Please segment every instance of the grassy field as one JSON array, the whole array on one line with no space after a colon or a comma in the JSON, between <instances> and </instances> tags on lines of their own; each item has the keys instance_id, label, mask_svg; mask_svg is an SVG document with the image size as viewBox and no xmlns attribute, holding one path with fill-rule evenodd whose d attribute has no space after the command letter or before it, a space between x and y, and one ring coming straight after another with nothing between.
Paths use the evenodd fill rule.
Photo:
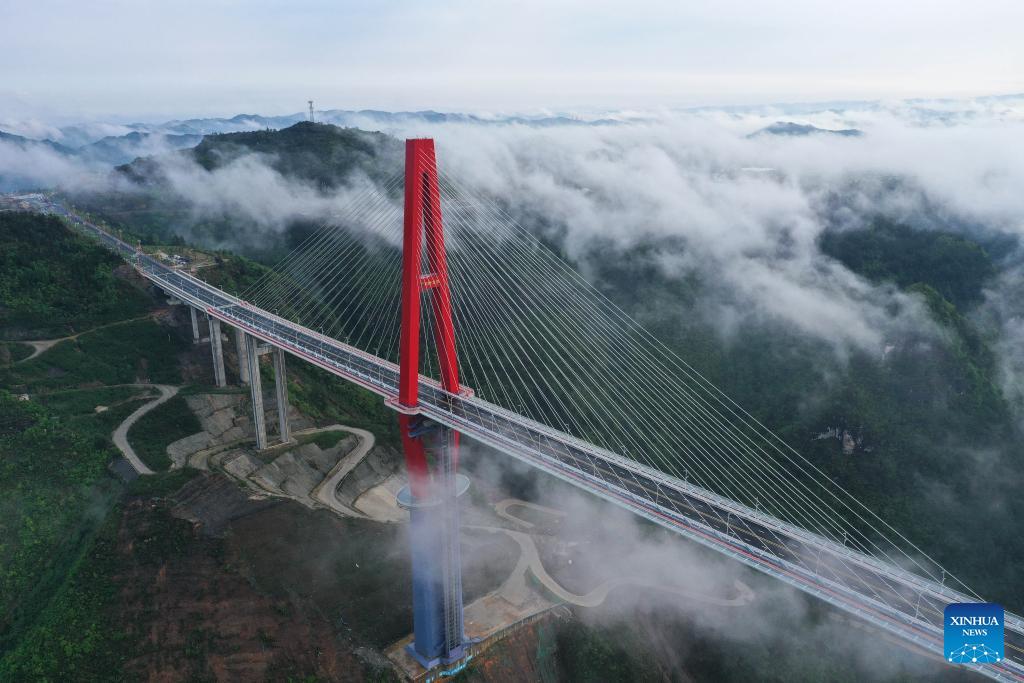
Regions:
<instances>
[{"instance_id":1,"label":"grassy field","mask_svg":"<svg viewBox=\"0 0 1024 683\"><path fill-rule=\"evenodd\" d=\"M126 568L146 564L160 567L167 559L191 552L194 544L189 523L172 517L164 509L151 514L151 524L142 542L131 544L131 555L126 558L118 549L118 535L122 530L123 506L114 506L88 542L81 544L76 555L62 567L61 580L54 588L49 599L36 605L34 616L15 646L6 652L0 651L0 681L127 681L123 669L125 662L141 650L140 631L137 623L126 622L118 617L119 603L124 586L119 581ZM140 479L128 486L128 493L134 496L153 496L174 492L197 473L189 469Z\"/></svg>"},{"instance_id":2,"label":"grassy field","mask_svg":"<svg viewBox=\"0 0 1024 683\"><path fill-rule=\"evenodd\" d=\"M339 430L333 430L331 431L319 432L314 434L302 435L298 440L300 444L314 443L323 450L326 450L334 447L344 438L350 433Z\"/></svg>"},{"instance_id":3,"label":"grassy field","mask_svg":"<svg viewBox=\"0 0 1024 683\"><path fill-rule=\"evenodd\" d=\"M96 406L106 406L108 409L147 392L146 389L128 386L115 386L64 390L40 395L34 399L52 411L69 416L97 415Z\"/></svg>"},{"instance_id":4,"label":"grassy field","mask_svg":"<svg viewBox=\"0 0 1024 683\"><path fill-rule=\"evenodd\" d=\"M146 465L155 471L164 471L170 468L171 462L165 448L175 441L201 431L201 425L182 396L175 396L144 415L133 425L128 434L129 442Z\"/></svg>"},{"instance_id":5,"label":"grassy field","mask_svg":"<svg viewBox=\"0 0 1024 683\"><path fill-rule=\"evenodd\" d=\"M158 472L153 475L138 478L130 483L127 487L128 495L143 497L163 497L174 493L199 474L199 470L189 467L162 472Z\"/></svg>"},{"instance_id":6,"label":"grassy field","mask_svg":"<svg viewBox=\"0 0 1024 683\"><path fill-rule=\"evenodd\" d=\"M74 339L63 341L31 361L0 371L0 385L11 387L23 387L30 393L75 388L87 383L108 384L126 384L141 381L176 384L182 382L176 356L189 349L189 342L180 332L149 319L128 321L85 333Z\"/></svg>"},{"instance_id":7,"label":"grassy field","mask_svg":"<svg viewBox=\"0 0 1024 683\"><path fill-rule=\"evenodd\" d=\"M0 367L8 367L25 359L32 354L34 350L30 345L14 342L7 342L5 343L0 343Z\"/></svg>"},{"instance_id":8,"label":"grassy field","mask_svg":"<svg viewBox=\"0 0 1024 683\"><path fill-rule=\"evenodd\" d=\"M379 397L366 390L345 381L309 364L296 362L289 365L289 395L291 403L304 414L310 416L321 425L337 423L365 429L375 434L379 445L397 446L401 443L394 412L387 408Z\"/></svg>"},{"instance_id":9,"label":"grassy field","mask_svg":"<svg viewBox=\"0 0 1024 683\"><path fill-rule=\"evenodd\" d=\"M314 602L332 622L353 629L377 647L383 647L406 634L412 617L409 593L411 582L406 543L402 529L396 525L385 525L354 519L343 519L322 510L310 511L297 505L279 505L233 521L230 537L230 558L253 572L253 581L272 594L284 596L300 587L302 596ZM310 560L310 548L321 549L315 561Z\"/></svg>"},{"instance_id":10,"label":"grassy field","mask_svg":"<svg viewBox=\"0 0 1024 683\"><path fill-rule=\"evenodd\" d=\"M112 607L117 598L115 580L119 558L114 551L119 520L117 514L110 514L89 542L80 544L77 552L64 564L61 579L54 587L46 601L40 600L34 606L33 619L12 649L0 652L0 681L122 681L121 668L130 651L125 645L128 639L124 626L114 619Z\"/></svg>"},{"instance_id":11,"label":"grassy field","mask_svg":"<svg viewBox=\"0 0 1024 683\"><path fill-rule=\"evenodd\" d=\"M109 439L113 429L141 404L137 388L101 386L133 382L139 375L178 382L176 352L185 345L170 331L149 319L138 320L154 302L143 290L113 273L123 262L96 245L70 232L54 218L28 214L2 214L0 226L0 339L58 338L86 330L75 339L62 342L30 361L14 364L32 354L31 346L12 342L0 344L0 681L104 680L117 676L109 658L97 655L103 648L115 653L119 646L113 625L103 622L101 604L112 597L105 594L109 559L103 539L110 531L105 521L123 493L123 487L105 468L117 452ZM31 393L31 401L17 401L14 393Z\"/></svg>"},{"instance_id":12,"label":"grassy field","mask_svg":"<svg viewBox=\"0 0 1024 683\"><path fill-rule=\"evenodd\" d=\"M98 248L62 232L63 228L49 219L20 217L24 241L0 257L0 339L55 338L85 330L27 362L14 364L31 353L30 346L0 341L0 681L125 680L124 664L137 650L128 633L133 624L119 623L117 607L126 564L114 551L120 529L119 501L127 511L133 496L168 496L197 474L192 469L178 470L139 479L126 487L108 473L106 466L117 453L109 438L114 428L147 399L150 390L122 385L140 382L181 384L179 357L192 348L187 329L178 330L149 318L138 319L155 302L133 285L112 275L122 264ZM369 600L369 610L356 603L342 612L375 633L395 633L407 627L407 610L387 615L381 630L381 613L371 605L390 603L392 582L379 580L382 572L405 577L405 563L383 560L388 551L372 527L350 530L363 564L384 567L367 573L348 566L355 600ZM390 416L375 399L370 404L360 392L295 367L293 390L327 422L352 417L351 422L377 430ZM142 418L128 434L139 455L155 470L167 468L166 445L201 428L182 396L174 398ZM191 532L191 524L168 518L169 526L151 526L130 545L136 549L128 564L160 560L146 555L155 549L181 550L179 528ZM85 257L67 256L67 267L32 238L39 221L64 240L62 249L85 252ZM322 447L334 446L344 433L326 433L315 438ZM324 593L330 593L336 579L325 576ZM332 545L337 539L326 533L319 539ZM31 394L28 402L15 398L22 391ZM188 387L193 391L209 391L209 387Z\"/></svg>"}]
</instances>

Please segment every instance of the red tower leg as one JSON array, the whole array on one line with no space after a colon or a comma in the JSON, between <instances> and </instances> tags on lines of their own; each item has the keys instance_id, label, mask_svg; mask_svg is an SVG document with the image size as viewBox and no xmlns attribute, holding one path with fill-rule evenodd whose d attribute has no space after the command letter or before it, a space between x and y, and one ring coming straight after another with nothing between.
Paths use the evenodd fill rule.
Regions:
<instances>
[{"instance_id":1,"label":"red tower leg","mask_svg":"<svg viewBox=\"0 0 1024 683\"><path fill-rule=\"evenodd\" d=\"M405 204L403 240L402 317L400 349L399 403L406 407L416 407L418 396L419 357L419 329L421 297L424 290L432 290L432 305L442 385L448 392L457 393L460 388L448 276L438 178L433 139L411 139L406 142ZM422 249L425 240L427 251L427 272L423 272Z\"/></svg>"},{"instance_id":2,"label":"red tower leg","mask_svg":"<svg viewBox=\"0 0 1024 683\"><path fill-rule=\"evenodd\" d=\"M433 139L411 139L406 142L405 195L403 240L402 305L400 343L399 404L406 408L415 408L418 402L421 298L425 290L431 293L434 332L443 389L456 394L460 389L445 246L439 184ZM410 419L403 415L400 422L411 488L413 495L426 494L428 468L424 448L420 440L408 435ZM421 250L426 243L426 273ZM455 435L456 453L459 435Z\"/></svg>"}]
</instances>

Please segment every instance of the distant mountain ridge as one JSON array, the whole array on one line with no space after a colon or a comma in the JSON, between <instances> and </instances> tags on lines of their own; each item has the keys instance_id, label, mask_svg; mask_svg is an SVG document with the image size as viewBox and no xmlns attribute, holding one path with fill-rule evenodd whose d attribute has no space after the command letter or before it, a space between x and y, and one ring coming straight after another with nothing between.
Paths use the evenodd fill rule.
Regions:
<instances>
[{"instance_id":1,"label":"distant mountain ridge","mask_svg":"<svg viewBox=\"0 0 1024 683\"><path fill-rule=\"evenodd\" d=\"M48 140L38 140L0 131L0 151L4 157L13 156L13 161L0 164L0 193L39 188L43 183L31 172L30 167L41 160L49 161L55 157L71 157L75 151ZM52 162L45 165L51 166Z\"/></svg>"},{"instance_id":2,"label":"distant mountain ridge","mask_svg":"<svg viewBox=\"0 0 1024 683\"><path fill-rule=\"evenodd\" d=\"M247 133L284 130L309 120L306 112L278 116L267 116L256 114L240 114L227 118L197 118L167 121L162 123L98 124L69 125L61 129L55 140L32 138L0 131L0 144L12 144L24 151L51 152L95 170L103 170L166 153L196 147L208 135ZM399 112L376 110L328 110L315 112L317 123L329 124L345 129L376 130L395 133L395 129L414 127L418 124L458 123L495 126L518 125L537 127L614 125L622 122L607 118L589 120L567 116L500 116L490 117L459 113L447 113L430 110ZM6 191L36 186L36 181L8 172L0 178L0 186Z\"/></svg>"},{"instance_id":3,"label":"distant mountain ridge","mask_svg":"<svg viewBox=\"0 0 1024 683\"><path fill-rule=\"evenodd\" d=\"M628 122L657 120L658 114L650 114L653 119L636 112L594 112L591 116L573 113L484 115L430 110L401 111L328 109L315 112L316 121L340 126L377 129L388 132L388 126L406 126L417 123L462 123L493 126L516 125L536 127L617 125ZM1024 99L1024 92L972 98L968 100L942 99L907 99L896 103L879 101L845 100L810 102L786 102L756 105L707 105L669 109L674 112L696 114L709 112L804 117L828 112L837 114L847 110L884 111L897 105L921 123L948 123L968 119L975 114L972 105L1005 106ZM133 133L173 135L201 135L285 128L308 119L308 113L302 112L273 116L243 113L228 117L199 117L154 123L135 122L126 124L97 122L69 125L59 128L50 140L67 148L77 149L109 137L116 138ZM854 129L833 131L782 120L762 130L767 134L794 136L823 132L853 137L863 133ZM952 107L961 102L963 107Z\"/></svg>"},{"instance_id":4,"label":"distant mountain ridge","mask_svg":"<svg viewBox=\"0 0 1024 683\"><path fill-rule=\"evenodd\" d=\"M315 111L316 123L328 123L346 128L386 128L390 126L406 126L418 123L462 123L482 125L521 125L537 127L615 125L622 122L610 118L586 119L563 115L549 116L531 116L517 115L488 117L471 114L438 112L431 110L392 112L380 110L335 110ZM121 128L135 133L174 136L182 135L201 136L211 134L245 132L270 129L277 130L308 120L308 114L302 112L278 116L268 116L257 114L240 114L227 118L212 117L175 120L155 124L145 123L128 123ZM125 136L90 136L87 127L75 125L62 128L61 132L71 148L97 143L102 139L118 139Z\"/></svg>"},{"instance_id":5,"label":"distant mountain ridge","mask_svg":"<svg viewBox=\"0 0 1024 683\"><path fill-rule=\"evenodd\" d=\"M836 135L846 137L860 137L864 135L863 131L856 129L828 129L820 128L814 125L783 121L778 121L747 136L749 138L760 137L765 135L798 137L816 135Z\"/></svg>"},{"instance_id":6,"label":"distant mountain ridge","mask_svg":"<svg viewBox=\"0 0 1024 683\"><path fill-rule=\"evenodd\" d=\"M49 140L39 140L5 132L0 129L0 142L11 144L26 150L35 149L44 149L64 155L70 155L74 154L74 150L63 145Z\"/></svg>"},{"instance_id":7,"label":"distant mountain ridge","mask_svg":"<svg viewBox=\"0 0 1024 683\"><path fill-rule=\"evenodd\" d=\"M189 148L198 145L203 139L203 135L191 134L176 134L133 132L122 136L108 136L75 150L75 155L84 160L111 165L120 165L141 157L163 152Z\"/></svg>"},{"instance_id":8,"label":"distant mountain ridge","mask_svg":"<svg viewBox=\"0 0 1024 683\"><path fill-rule=\"evenodd\" d=\"M133 132L120 136L108 136L94 142L77 147L68 146L48 139L39 140L0 131L0 142L14 145L26 151L37 149L55 153L63 157L103 166L113 166L123 164L138 158L195 146L201 142L202 135Z\"/></svg>"}]
</instances>

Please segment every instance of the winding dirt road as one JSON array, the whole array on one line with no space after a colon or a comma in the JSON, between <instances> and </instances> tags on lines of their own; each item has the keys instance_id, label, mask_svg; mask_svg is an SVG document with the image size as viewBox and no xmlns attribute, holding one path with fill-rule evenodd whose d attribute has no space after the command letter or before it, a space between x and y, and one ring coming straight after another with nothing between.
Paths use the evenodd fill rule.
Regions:
<instances>
[{"instance_id":1,"label":"winding dirt road","mask_svg":"<svg viewBox=\"0 0 1024 683\"><path fill-rule=\"evenodd\" d=\"M177 394L179 387L167 385L151 384L132 384L127 386L143 388L154 388L160 390L160 395L156 398L140 407L127 417L115 430L112 435L113 442L139 475L150 475L155 473L141 461L128 441L127 436L129 430L138 419L158 406L164 403Z\"/></svg>"},{"instance_id":2,"label":"winding dirt road","mask_svg":"<svg viewBox=\"0 0 1024 683\"><path fill-rule=\"evenodd\" d=\"M51 340L40 340L19 342L33 347L33 352L28 356L20 360L15 362L15 364L24 363L37 357L50 348L60 342L71 338L69 337Z\"/></svg>"},{"instance_id":3,"label":"winding dirt road","mask_svg":"<svg viewBox=\"0 0 1024 683\"><path fill-rule=\"evenodd\" d=\"M509 507L514 506L535 510L556 518L564 517L566 513L560 510L544 506L534 503L513 498L508 498L499 502L494 505L495 512L500 516L505 519L529 529L534 528L536 524L515 515L509 511Z\"/></svg>"},{"instance_id":4,"label":"winding dirt road","mask_svg":"<svg viewBox=\"0 0 1024 683\"><path fill-rule=\"evenodd\" d=\"M734 583L737 593L734 598L721 598L661 583L642 577L618 577L606 580L585 595L579 595L569 592L550 576L544 567L534 540L530 534L505 528L481 526L466 526L468 528L495 533L503 533L515 540L520 547L520 557L510 576L496 592L513 604L520 604L527 598L526 571L530 571L551 593L561 600L578 606L595 607L603 603L614 588L628 585L654 589L697 601L720 606L743 606L753 601L754 593L750 588L738 580ZM534 523L517 516L508 509L514 506L535 510L558 518L565 515L564 511L509 497L494 505L496 513L503 518L529 529L535 527Z\"/></svg>"},{"instance_id":5,"label":"winding dirt road","mask_svg":"<svg viewBox=\"0 0 1024 683\"><path fill-rule=\"evenodd\" d=\"M375 436L367 430L335 424L316 431L340 430L355 434L359 439L359 444L336 464L327 475L310 493L310 497L342 515L364 517L367 516L343 504L337 500L336 491L339 483L353 468L357 466L375 445Z\"/></svg>"},{"instance_id":6,"label":"winding dirt road","mask_svg":"<svg viewBox=\"0 0 1024 683\"><path fill-rule=\"evenodd\" d=\"M754 592L739 580L733 582L738 594L732 598L721 598L661 583L641 577L619 577L607 580L583 596L575 594L562 587L545 569L533 538L528 534L503 528L468 526L467 528L496 533L503 533L517 542L521 551L519 560L508 579L496 592L514 604L519 604L525 600L526 587L525 574L527 569L558 599L571 604L584 607L595 607L601 605L615 588L628 585L652 589L680 596L690 600L719 606L738 607L750 604L754 598Z\"/></svg>"}]
</instances>

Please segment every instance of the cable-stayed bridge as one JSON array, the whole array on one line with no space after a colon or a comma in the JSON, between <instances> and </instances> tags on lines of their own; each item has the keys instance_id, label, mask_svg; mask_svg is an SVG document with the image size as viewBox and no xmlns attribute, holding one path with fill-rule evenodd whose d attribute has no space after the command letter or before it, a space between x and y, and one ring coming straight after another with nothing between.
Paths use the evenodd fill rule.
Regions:
<instances>
[{"instance_id":1,"label":"cable-stayed bridge","mask_svg":"<svg viewBox=\"0 0 1024 683\"><path fill-rule=\"evenodd\" d=\"M190 305L209 316L217 382L224 383L220 325L240 330L240 358L246 356L254 393L259 445L266 447L256 358L262 344L275 350L275 368L284 369L282 350L382 396L400 415L412 489L408 495L414 518L431 498L426 482L450 482L457 463L459 434L500 451L830 603L919 648L943 657L943 610L948 603L984 601L764 427L612 303L569 265L497 206L436 171L432 142L408 141L405 173L352 192L349 203L333 222L313 232L276 267L234 295L153 258L89 222L73 219L159 287ZM457 549L443 533L434 537L449 555L439 558L414 548L414 564L429 565L417 603L416 641L438 640L442 662L458 658L462 626ZM1006 612L1006 652L975 670L998 680L1024 681L1024 620ZM443 437L432 443L441 454L431 466L424 435L439 425ZM285 418L279 432L287 439Z\"/></svg>"}]
</instances>

